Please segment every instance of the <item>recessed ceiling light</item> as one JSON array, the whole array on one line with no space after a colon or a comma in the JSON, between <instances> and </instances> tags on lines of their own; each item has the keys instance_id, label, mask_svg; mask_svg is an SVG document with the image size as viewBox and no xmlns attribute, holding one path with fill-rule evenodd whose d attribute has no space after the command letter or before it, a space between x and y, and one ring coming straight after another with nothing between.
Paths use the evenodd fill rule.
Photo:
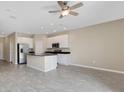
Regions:
<instances>
[{"instance_id":1,"label":"recessed ceiling light","mask_svg":"<svg viewBox=\"0 0 124 93\"><path fill-rule=\"evenodd\" d=\"M41 25L41 29L44 29L43 25L42 27Z\"/></svg>"},{"instance_id":2,"label":"recessed ceiling light","mask_svg":"<svg viewBox=\"0 0 124 93\"><path fill-rule=\"evenodd\" d=\"M1 32L2 35L5 35L5 32Z\"/></svg>"},{"instance_id":3,"label":"recessed ceiling light","mask_svg":"<svg viewBox=\"0 0 124 93\"><path fill-rule=\"evenodd\" d=\"M51 24L51 26L55 24L51 23L50 26Z\"/></svg>"},{"instance_id":4,"label":"recessed ceiling light","mask_svg":"<svg viewBox=\"0 0 124 93\"><path fill-rule=\"evenodd\" d=\"M64 27L64 31L65 30L68 28Z\"/></svg>"},{"instance_id":5,"label":"recessed ceiling light","mask_svg":"<svg viewBox=\"0 0 124 93\"><path fill-rule=\"evenodd\" d=\"M48 34L48 32L45 33Z\"/></svg>"},{"instance_id":6,"label":"recessed ceiling light","mask_svg":"<svg viewBox=\"0 0 124 93\"><path fill-rule=\"evenodd\" d=\"M31 34L31 32L26 32L29 34Z\"/></svg>"},{"instance_id":7,"label":"recessed ceiling light","mask_svg":"<svg viewBox=\"0 0 124 93\"><path fill-rule=\"evenodd\" d=\"M56 30L53 30L53 32L56 32Z\"/></svg>"}]
</instances>

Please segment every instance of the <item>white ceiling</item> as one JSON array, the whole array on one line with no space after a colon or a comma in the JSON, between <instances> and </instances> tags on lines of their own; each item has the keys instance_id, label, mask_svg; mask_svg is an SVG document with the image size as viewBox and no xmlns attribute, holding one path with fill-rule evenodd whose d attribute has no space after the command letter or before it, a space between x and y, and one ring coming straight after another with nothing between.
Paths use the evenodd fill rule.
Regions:
<instances>
[{"instance_id":1,"label":"white ceiling","mask_svg":"<svg viewBox=\"0 0 124 93\"><path fill-rule=\"evenodd\" d=\"M34 33L36 34L43 33L52 33L54 30L59 31L69 30L83 27L100 23L109 21L116 20L122 18L124 18L124 2L122 1L118 2L106 1L101 2L95 1L87 1L83 2L84 4L84 6L80 8L75 10L76 11L79 13L80 13L80 15L76 17L72 16L68 16L63 18L64 19L59 19L59 13L55 14L49 14L48 11L50 10L54 10L59 9L59 7L55 1L26 1L8 1L4 2L0 1L0 35L5 34L3 33L8 34L14 32ZM69 2L70 5L72 5L76 3L77 2ZM42 28L43 26L43 30ZM65 29L66 28L68 29Z\"/></svg>"}]
</instances>

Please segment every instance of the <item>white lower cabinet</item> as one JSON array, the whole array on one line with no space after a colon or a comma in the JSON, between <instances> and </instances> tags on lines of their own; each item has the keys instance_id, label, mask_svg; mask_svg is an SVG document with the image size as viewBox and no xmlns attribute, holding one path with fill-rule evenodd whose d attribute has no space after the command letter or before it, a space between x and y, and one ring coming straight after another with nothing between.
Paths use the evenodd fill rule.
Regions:
<instances>
[{"instance_id":1,"label":"white lower cabinet","mask_svg":"<svg viewBox=\"0 0 124 93\"><path fill-rule=\"evenodd\" d=\"M46 56L48 55L44 56L31 55L27 55L27 66L41 71L46 72L50 71L54 69L56 69L57 65L57 57L58 56L54 55Z\"/></svg>"},{"instance_id":2,"label":"white lower cabinet","mask_svg":"<svg viewBox=\"0 0 124 93\"><path fill-rule=\"evenodd\" d=\"M57 60L58 64L67 65L71 64L70 63L70 54L58 54L57 56Z\"/></svg>"}]
</instances>

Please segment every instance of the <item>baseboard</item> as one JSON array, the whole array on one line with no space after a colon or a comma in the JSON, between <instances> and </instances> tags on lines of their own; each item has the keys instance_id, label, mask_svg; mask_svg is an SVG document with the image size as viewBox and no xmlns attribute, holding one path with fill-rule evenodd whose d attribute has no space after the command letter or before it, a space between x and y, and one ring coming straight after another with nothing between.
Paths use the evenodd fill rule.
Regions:
<instances>
[{"instance_id":1,"label":"baseboard","mask_svg":"<svg viewBox=\"0 0 124 93\"><path fill-rule=\"evenodd\" d=\"M8 62L8 61L4 59L0 59L0 61Z\"/></svg>"},{"instance_id":2,"label":"baseboard","mask_svg":"<svg viewBox=\"0 0 124 93\"><path fill-rule=\"evenodd\" d=\"M3 61L11 63L13 63L5 59L0 59L2 61Z\"/></svg>"},{"instance_id":3,"label":"baseboard","mask_svg":"<svg viewBox=\"0 0 124 93\"><path fill-rule=\"evenodd\" d=\"M3 59L0 59L1 61L5 61L4 57Z\"/></svg>"},{"instance_id":4,"label":"baseboard","mask_svg":"<svg viewBox=\"0 0 124 93\"><path fill-rule=\"evenodd\" d=\"M124 74L124 72L122 71L115 70L103 68L90 66L82 65L76 64L72 64L70 65L77 66L87 68L95 69L96 70L100 70L104 71L117 73L122 74Z\"/></svg>"}]
</instances>

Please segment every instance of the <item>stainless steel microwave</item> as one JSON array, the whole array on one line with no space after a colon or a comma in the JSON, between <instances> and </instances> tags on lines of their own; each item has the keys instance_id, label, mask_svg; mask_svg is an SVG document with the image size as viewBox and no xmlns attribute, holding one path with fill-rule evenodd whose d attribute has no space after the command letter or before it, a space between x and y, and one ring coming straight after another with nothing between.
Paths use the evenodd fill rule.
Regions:
<instances>
[{"instance_id":1,"label":"stainless steel microwave","mask_svg":"<svg viewBox=\"0 0 124 93\"><path fill-rule=\"evenodd\" d=\"M52 43L52 48L59 48L59 43Z\"/></svg>"}]
</instances>

